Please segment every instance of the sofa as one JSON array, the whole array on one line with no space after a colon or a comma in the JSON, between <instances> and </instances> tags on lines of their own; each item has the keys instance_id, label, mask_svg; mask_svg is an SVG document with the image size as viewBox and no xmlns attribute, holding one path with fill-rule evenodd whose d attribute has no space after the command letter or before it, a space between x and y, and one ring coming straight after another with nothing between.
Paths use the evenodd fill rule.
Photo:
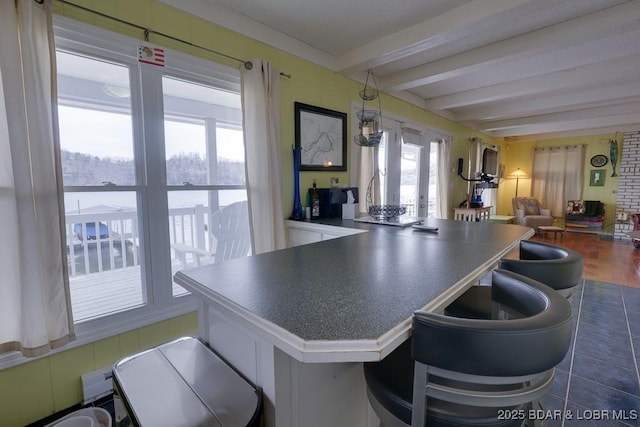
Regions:
<instances>
[{"instance_id":1,"label":"sofa","mask_svg":"<svg viewBox=\"0 0 640 427\"><path fill-rule=\"evenodd\" d=\"M584 231L598 231L603 230L605 218L605 204L599 201L585 200L568 200L565 218L565 223L567 228L584 229Z\"/></svg>"}]
</instances>

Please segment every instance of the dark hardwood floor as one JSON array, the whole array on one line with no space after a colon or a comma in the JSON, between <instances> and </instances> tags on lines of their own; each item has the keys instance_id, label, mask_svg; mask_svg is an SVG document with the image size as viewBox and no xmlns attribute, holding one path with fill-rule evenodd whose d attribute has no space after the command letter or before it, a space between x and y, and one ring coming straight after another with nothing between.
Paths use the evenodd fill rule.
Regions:
<instances>
[{"instance_id":1,"label":"dark hardwood floor","mask_svg":"<svg viewBox=\"0 0 640 427\"><path fill-rule=\"evenodd\" d=\"M564 238L558 237L554 240L553 234L549 234L545 237L536 235L531 239L559 245L576 250L584 256L584 277L591 280L608 283L640 288L640 249L635 249L631 243L623 243L601 240L600 236L596 234L581 233L568 231L564 233Z\"/></svg>"}]
</instances>

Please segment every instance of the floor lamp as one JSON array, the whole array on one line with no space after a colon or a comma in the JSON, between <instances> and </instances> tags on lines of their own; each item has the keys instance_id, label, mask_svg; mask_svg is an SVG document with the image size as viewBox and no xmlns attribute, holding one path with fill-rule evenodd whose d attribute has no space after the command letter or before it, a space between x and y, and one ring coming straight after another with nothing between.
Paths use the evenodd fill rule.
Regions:
<instances>
[{"instance_id":1,"label":"floor lamp","mask_svg":"<svg viewBox=\"0 0 640 427\"><path fill-rule=\"evenodd\" d=\"M508 179L516 179L516 186L515 197L519 196L518 195L518 189L519 179L528 179L531 177L527 173L523 171L520 168L516 168L518 169L516 170L507 176Z\"/></svg>"}]
</instances>

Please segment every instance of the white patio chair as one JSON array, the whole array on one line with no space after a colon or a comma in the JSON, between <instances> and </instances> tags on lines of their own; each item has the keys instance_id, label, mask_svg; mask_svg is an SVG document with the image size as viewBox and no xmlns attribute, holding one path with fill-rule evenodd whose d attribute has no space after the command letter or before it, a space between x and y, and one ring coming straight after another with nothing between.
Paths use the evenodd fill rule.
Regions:
<instances>
[{"instance_id":1,"label":"white patio chair","mask_svg":"<svg viewBox=\"0 0 640 427\"><path fill-rule=\"evenodd\" d=\"M212 215L209 231L215 243L215 250L211 252L191 246L185 244L175 243L171 245L180 261L183 269L187 267L187 254L191 254L195 261L196 266L211 263L216 263L248 255L251 247L250 233L248 211L248 206L246 201L241 201L230 204Z\"/></svg>"}]
</instances>

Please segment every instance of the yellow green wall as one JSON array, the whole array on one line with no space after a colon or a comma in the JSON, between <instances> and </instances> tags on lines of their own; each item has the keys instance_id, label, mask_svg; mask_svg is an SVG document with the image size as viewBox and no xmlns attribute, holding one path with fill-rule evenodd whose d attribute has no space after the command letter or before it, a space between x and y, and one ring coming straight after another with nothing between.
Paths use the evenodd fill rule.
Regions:
<instances>
[{"instance_id":1,"label":"yellow green wall","mask_svg":"<svg viewBox=\"0 0 640 427\"><path fill-rule=\"evenodd\" d=\"M111 365L123 357L130 355L182 336L198 336L198 314L194 312L157 323L42 358L8 369L0 370L0 427L16 427L23 426L80 403L82 399L81 375Z\"/></svg>"},{"instance_id":2,"label":"yellow green wall","mask_svg":"<svg viewBox=\"0 0 640 427\"><path fill-rule=\"evenodd\" d=\"M281 79L281 119L283 210L285 216L289 215L292 209L293 185L293 169L291 148L294 143L294 102L297 101L330 109L350 113L352 102L358 102L358 94L363 84L352 80L331 71L294 57L288 56L284 64L278 64L275 58L267 57L283 72L293 75L291 79ZM466 183L455 176L455 171L458 157L468 158L468 138L479 137L489 143L501 144L485 135L391 96L381 93L381 106L384 111L427 126L452 135L451 167L454 172L451 177L452 189L450 196L450 205L457 204L466 197ZM304 196L305 189L311 187L313 179L316 179L318 187L330 187L330 177L337 176L341 185L357 185L349 182L349 171L345 172L300 172L301 196ZM352 115L348 113L348 141L352 141L351 128ZM265 52L271 49L266 48Z\"/></svg>"},{"instance_id":3,"label":"yellow green wall","mask_svg":"<svg viewBox=\"0 0 640 427\"><path fill-rule=\"evenodd\" d=\"M579 137L551 139L547 140L516 142L507 144L504 158L507 166L505 173L508 174L519 168L531 174L534 148L539 147L575 145L583 144L587 146L584 163L584 169L582 199L587 200L601 200L606 206L605 231L611 232L615 217L615 208L617 201L618 177L611 177L612 167L610 162L602 168L595 168L590 164L590 160L594 155L603 154L609 157L609 140L617 138L620 154L622 150L622 138L620 134L606 134ZM501 195L499 209L500 213L506 214L512 212L511 199L515 194L515 180L504 180L501 184ZM590 185L590 173L592 169L605 169L605 185L600 187ZM519 181L518 195L526 196L531 194L531 179ZM615 171L619 172L619 161Z\"/></svg>"}]
</instances>

